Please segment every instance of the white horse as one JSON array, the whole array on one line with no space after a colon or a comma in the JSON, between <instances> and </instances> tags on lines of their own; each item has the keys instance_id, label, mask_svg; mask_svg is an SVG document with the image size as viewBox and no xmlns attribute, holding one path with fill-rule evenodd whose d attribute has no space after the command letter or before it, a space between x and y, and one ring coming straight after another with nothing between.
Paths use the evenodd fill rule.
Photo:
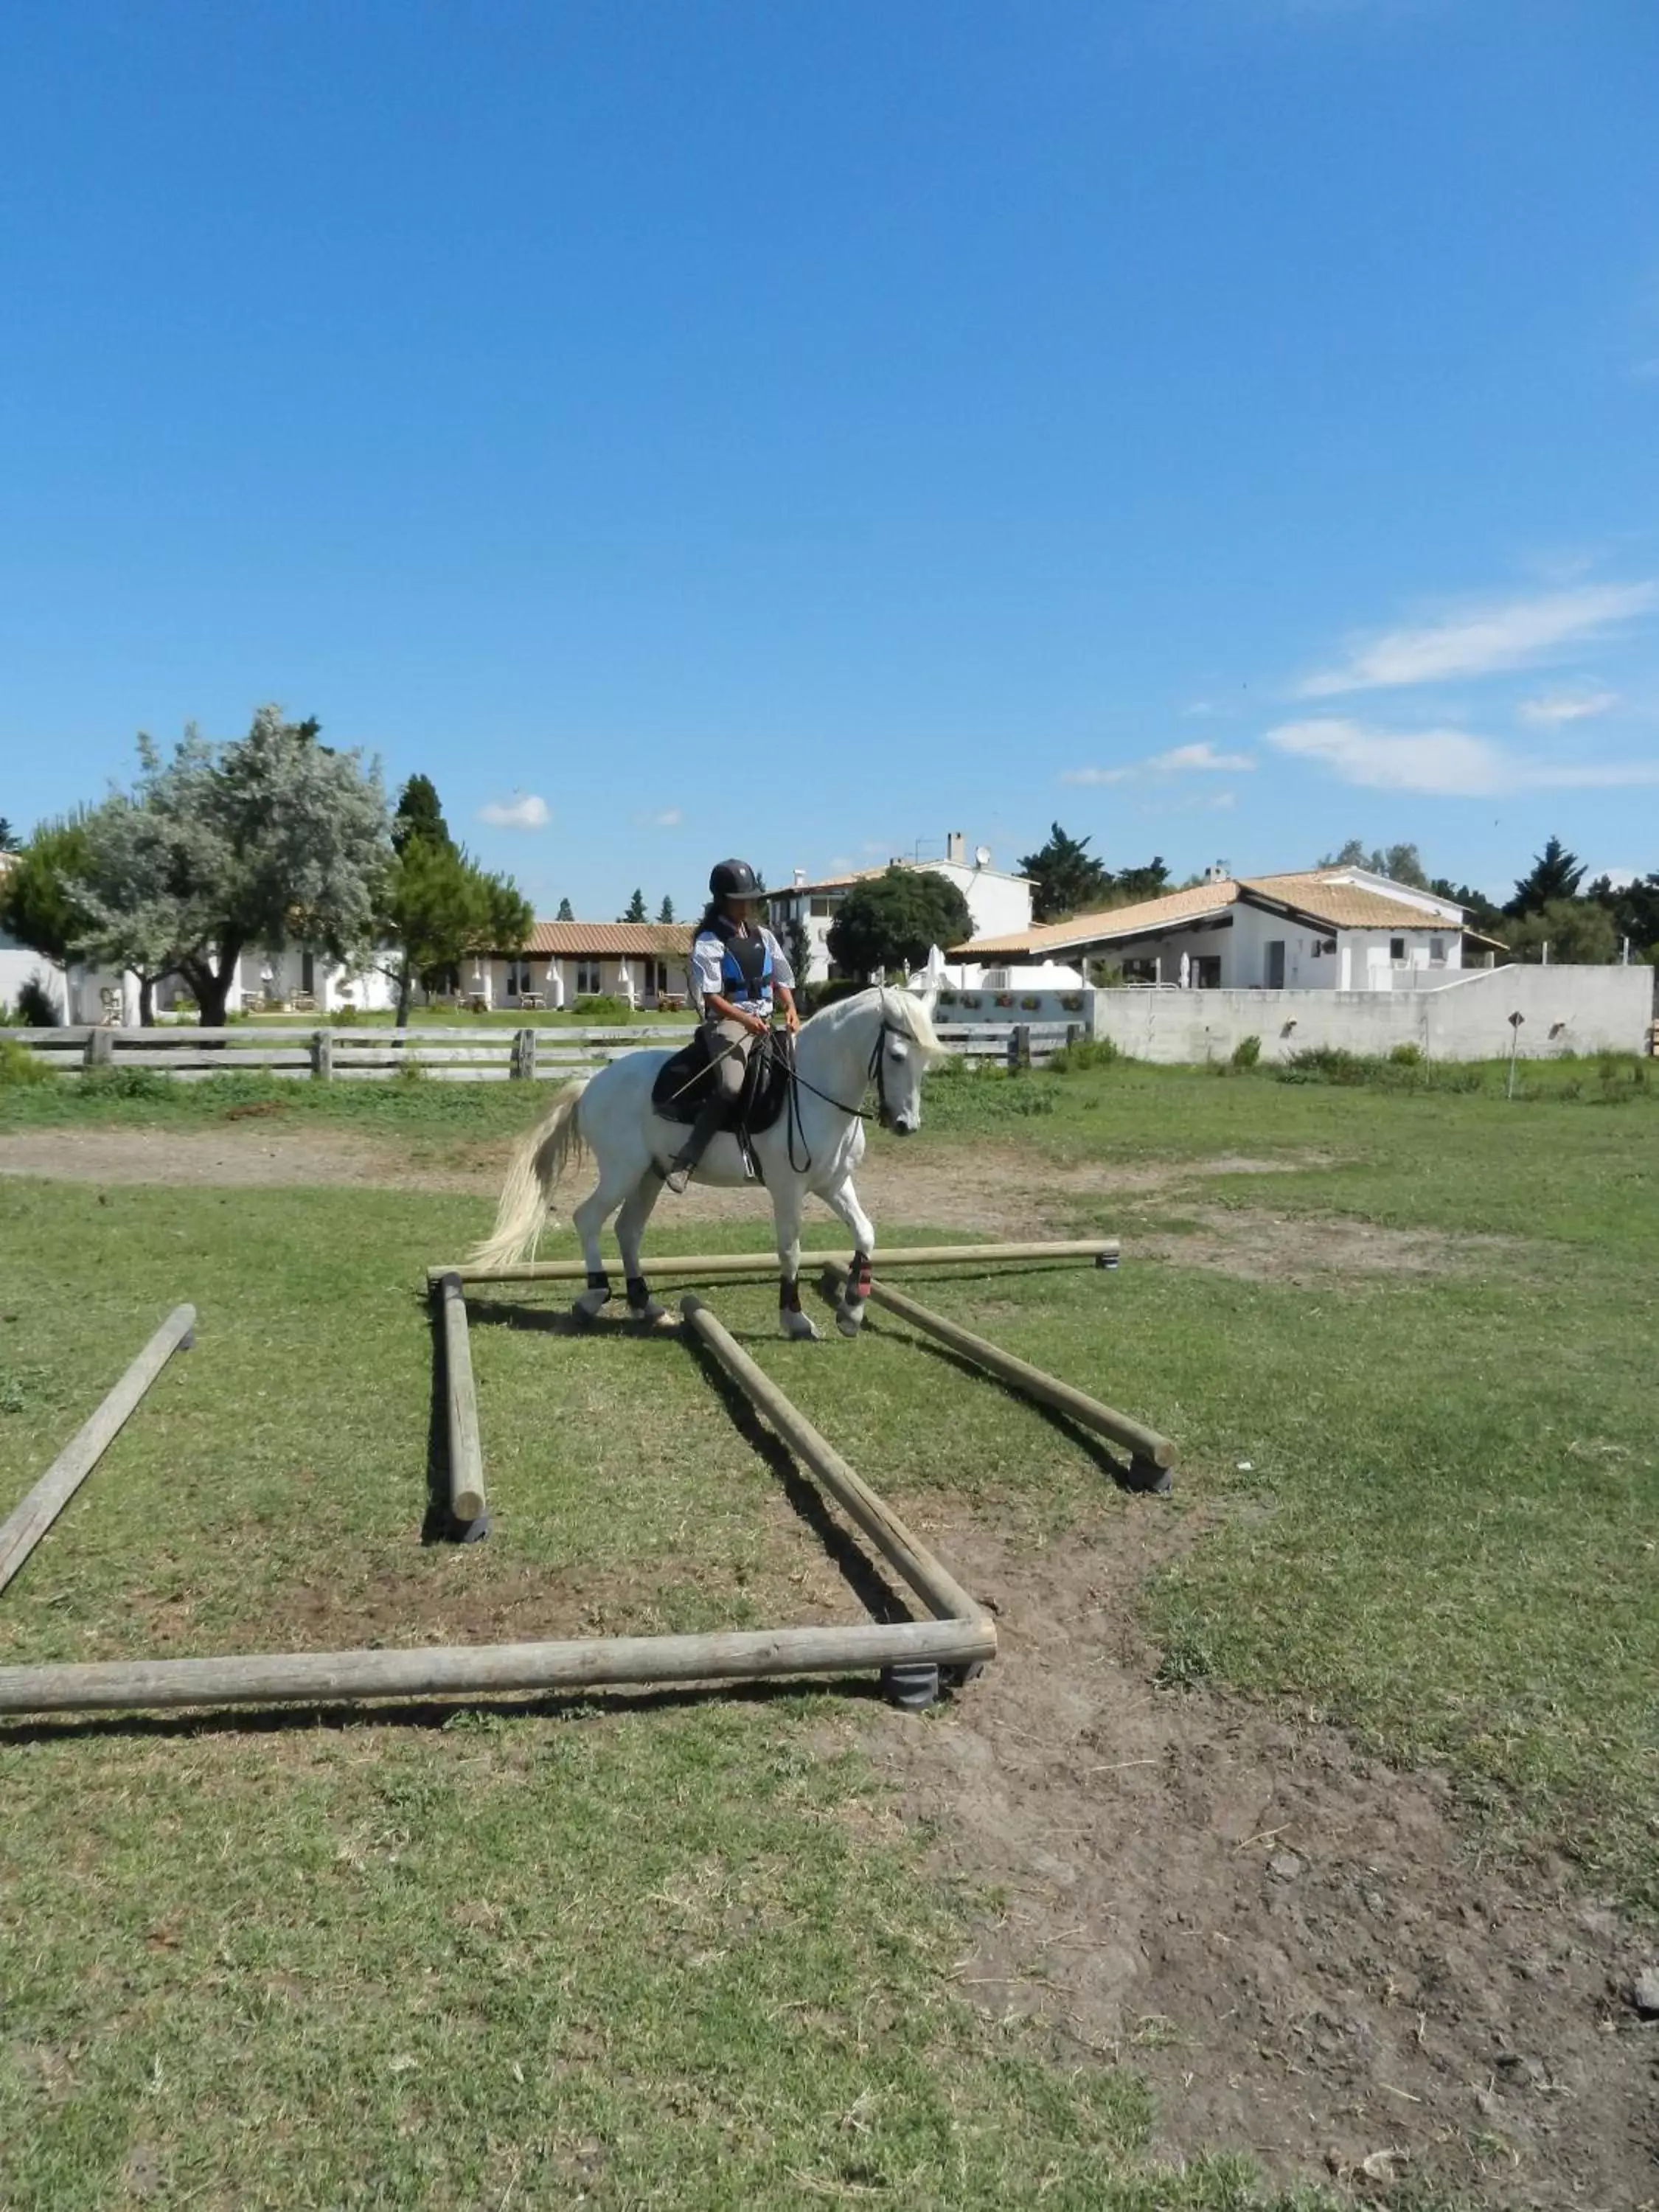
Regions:
<instances>
[{"instance_id":1,"label":"white horse","mask_svg":"<svg viewBox=\"0 0 1659 2212\"><path fill-rule=\"evenodd\" d=\"M795 1041L795 1108L751 1139L751 1151L772 1201L781 1273L780 1319L786 1335L814 1339L818 1332L799 1304L800 1218L807 1194L821 1197L854 1236L855 1261L836 1314L839 1328L850 1336L862 1322L876 1231L856 1197L852 1177L866 1150L861 1101L873 1083L882 1126L903 1135L920 1126L921 1083L927 1064L942 1051L931 1020L933 994L878 987L833 1005L806 1021ZM587 1288L575 1301L576 1312L591 1320L611 1296L600 1249L600 1231L614 1212L630 1315L645 1322L662 1319L664 1310L649 1291L640 1259L641 1239L685 1132L653 1110L653 1087L670 1053L641 1048L560 1088L544 1120L520 1142L510 1165L493 1231L472 1254L472 1263L487 1268L517 1264L535 1247L559 1176L584 1147L592 1152L599 1172L595 1188L572 1212L587 1268ZM749 1180L737 1139L722 1132L712 1140L693 1179L730 1188Z\"/></svg>"}]
</instances>

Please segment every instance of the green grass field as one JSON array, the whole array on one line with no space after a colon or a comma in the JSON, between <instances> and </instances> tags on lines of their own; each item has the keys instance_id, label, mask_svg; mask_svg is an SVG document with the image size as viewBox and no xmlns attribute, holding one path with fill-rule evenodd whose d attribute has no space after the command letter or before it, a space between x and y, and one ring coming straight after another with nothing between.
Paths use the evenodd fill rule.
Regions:
<instances>
[{"instance_id":1,"label":"green grass field","mask_svg":"<svg viewBox=\"0 0 1659 2212\"><path fill-rule=\"evenodd\" d=\"M157 2198L228 2205L813 2204L1289 2207L1227 2159L1170 2173L1147 2165L1148 2094L1129 2069L1061 2058L1042 2031L982 2021L950 1978L975 1905L928 1874L926 1837L869 1819L876 1784L827 1731L830 1692L400 1714L0 1728L0 2203L97 2208ZM1650 1370L1659 1325L1659 1119L1654 1087L1593 1065L1531 1073L1524 1092L1311 1085L1119 1066L1018 1081L938 1080L917 1151L1143 1170L1231 1160L1230 1173L1074 1200L1073 1226L1123 1232L1124 1268L936 1283L930 1300L1178 1437L1184 1456L1174 1507L1203 1531L1143 1596L1168 1682L1214 1680L1347 1727L1398 1760L1443 1765L1484 1849L1565 1854L1587 1888L1655 1908L1659 1577ZM0 1607L0 1662L734 1625L858 1610L690 1349L672 1340L568 1334L550 1296L474 1323L495 1535L466 1551L419 1541L432 1461L432 1340L419 1275L483 1224L480 1200L386 1190L95 1187L0 1180L0 1508L38 1474L172 1303L191 1297L201 1328ZM772 1292L722 1286L710 1301L846 1454L901 1499L965 1503L1029 1543L1110 1544L1123 1516L1142 1511L1038 1414L986 1387L967 1431L945 1422L901 1329L797 1348L772 1334ZM253 1112L347 1127L439 1162L524 1124L517 1087L140 1083L0 1086L0 1128L204 1126ZM1411 1269L1322 1267L1332 1224L1401 1237ZM1303 1255L1289 1272L1197 1264L1219 1247ZM741 1226L679 1233L683 1249L760 1243Z\"/></svg>"}]
</instances>

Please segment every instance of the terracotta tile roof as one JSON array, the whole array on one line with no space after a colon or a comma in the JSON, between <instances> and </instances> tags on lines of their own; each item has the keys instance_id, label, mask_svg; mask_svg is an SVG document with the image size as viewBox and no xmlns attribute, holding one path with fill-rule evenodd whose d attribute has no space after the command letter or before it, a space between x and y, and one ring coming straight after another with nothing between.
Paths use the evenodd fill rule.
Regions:
<instances>
[{"instance_id":1,"label":"terracotta tile roof","mask_svg":"<svg viewBox=\"0 0 1659 2212\"><path fill-rule=\"evenodd\" d=\"M538 921L524 951L533 957L689 957L693 934L691 925L671 924Z\"/></svg>"},{"instance_id":2,"label":"terracotta tile roof","mask_svg":"<svg viewBox=\"0 0 1659 2212\"><path fill-rule=\"evenodd\" d=\"M1236 902L1240 885L1231 878L1168 894L1156 899L1073 916L1062 922L1035 926L1030 930L994 938L980 938L951 949L951 957L981 959L985 955L1018 952L1054 953L1073 946L1105 941L1226 911Z\"/></svg>"},{"instance_id":3,"label":"terracotta tile roof","mask_svg":"<svg viewBox=\"0 0 1659 2212\"><path fill-rule=\"evenodd\" d=\"M1451 929L1459 926L1420 908L1361 887L1333 880L1335 870L1311 870L1198 885L1131 905L1073 916L1067 921L997 938L977 939L951 949L950 957L981 960L994 955L1054 955L1073 948L1113 941L1223 914L1243 898L1270 901L1325 927Z\"/></svg>"},{"instance_id":4,"label":"terracotta tile roof","mask_svg":"<svg viewBox=\"0 0 1659 2212\"><path fill-rule=\"evenodd\" d=\"M1243 880L1242 889L1291 908L1310 919L1340 927L1413 927L1443 930L1458 925L1419 906L1358 886L1332 881L1328 871L1309 872Z\"/></svg>"}]
</instances>

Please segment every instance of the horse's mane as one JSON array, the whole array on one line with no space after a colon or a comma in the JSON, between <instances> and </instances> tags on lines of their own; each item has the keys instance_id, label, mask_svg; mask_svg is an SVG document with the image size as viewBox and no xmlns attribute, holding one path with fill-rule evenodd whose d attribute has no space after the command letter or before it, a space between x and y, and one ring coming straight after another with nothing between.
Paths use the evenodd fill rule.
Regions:
<instances>
[{"instance_id":1,"label":"horse's mane","mask_svg":"<svg viewBox=\"0 0 1659 2212\"><path fill-rule=\"evenodd\" d=\"M835 1002L815 1013L806 1025L836 1030L860 1014L869 1011L873 1002L879 1000L888 1019L910 1036L925 1053L942 1054L945 1049L936 1033L926 1003L913 992L901 988L877 986Z\"/></svg>"}]
</instances>

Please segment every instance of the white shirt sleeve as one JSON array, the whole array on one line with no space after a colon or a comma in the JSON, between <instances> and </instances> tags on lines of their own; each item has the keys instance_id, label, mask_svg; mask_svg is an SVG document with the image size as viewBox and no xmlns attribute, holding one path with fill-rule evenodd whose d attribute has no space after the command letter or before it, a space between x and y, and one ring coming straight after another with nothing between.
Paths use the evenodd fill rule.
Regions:
<instances>
[{"instance_id":1,"label":"white shirt sleeve","mask_svg":"<svg viewBox=\"0 0 1659 2212\"><path fill-rule=\"evenodd\" d=\"M723 950L720 938L710 932L696 936L692 950L691 981L699 1001L706 1001L710 994L720 994L722 981Z\"/></svg>"}]
</instances>

